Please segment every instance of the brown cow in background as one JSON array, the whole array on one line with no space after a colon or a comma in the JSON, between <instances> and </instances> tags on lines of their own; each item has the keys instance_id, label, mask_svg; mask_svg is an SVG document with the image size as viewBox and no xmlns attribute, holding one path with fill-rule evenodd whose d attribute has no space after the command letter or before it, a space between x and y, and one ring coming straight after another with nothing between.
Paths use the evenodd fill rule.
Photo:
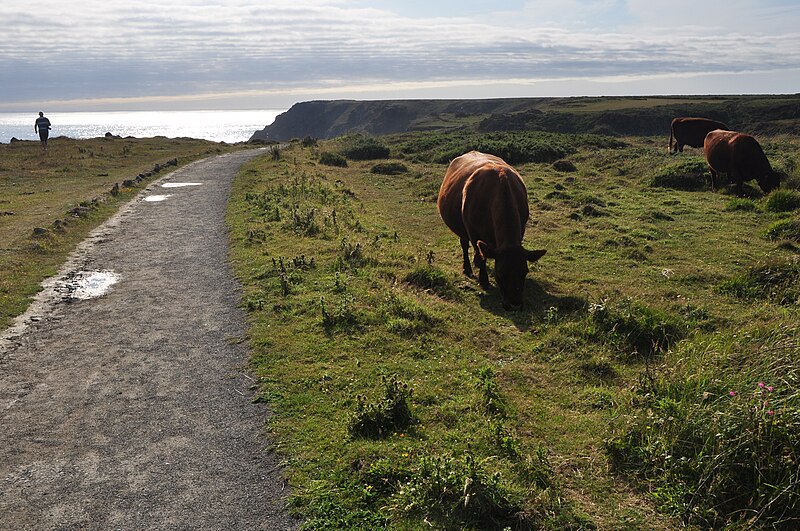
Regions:
<instances>
[{"instance_id":1,"label":"brown cow in background","mask_svg":"<svg viewBox=\"0 0 800 531\"><path fill-rule=\"evenodd\" d=\"M734 181L737 187L737 195L743 196L743 182L756 179L763 192L767 194L780 185L780 176L772 168L760 145L754 137L741 133L723 130L715 130L708 133L704 141L704 153L710 169L712 190L715 188L715 181L717 174L722 173L728 174Z\"/></svg>"},{"instance_id":2,"label":"brown cow in background","mask_svg":"<svg viewBox=\"0 0 800 531\"><path fill-rule=\"evenodd\" d=\"M535 262L545 254L545 250L527 250L522 247L522 241L529 216L529 208L526 188L519 174L501 158L476 151L471 151L451 161L439 191L437 204L440 215L445 223L460 239L463 255L463 270L465 274L472 276L472 269L469 262L469 245L474 247L474 265L479 268L479 282L485 288L490 287L486 267L486 259L495 259L495 275L505 309L521 309L523 305L523 291L528 268L527 262Z\"/></svg>"},{"instance_id":3,"label":"brown cow in background","mask_svg":"<svg viewBox=\"0 0 800 531\"><path fill-rule=\"evenodd\" d=\"M704 145L704 139L709 132L716 129L728 130L729 128L724 124L720 122L704 118L694 117L680 117L673 119L671 124L671 128L668 152L673 153L673 136L675 140L675 148L674 152L683 152L684 145L702 149Z\"/></svg>"}]
</instances>

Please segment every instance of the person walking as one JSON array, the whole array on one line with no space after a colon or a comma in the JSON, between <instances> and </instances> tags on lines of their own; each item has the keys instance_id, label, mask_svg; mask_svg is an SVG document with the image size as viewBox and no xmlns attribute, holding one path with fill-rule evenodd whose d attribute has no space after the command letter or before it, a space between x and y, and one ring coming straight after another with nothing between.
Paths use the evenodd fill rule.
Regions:
<instances>
[{"instance_id":1,"label":"person walking","mask_svg":"<svg viewBox=\"0 0 800 531\"><path fill-rule=\"evenodd\" d=\"M51 128L51 124L48 118L44 116L43 112L39 112L39 117L36 119L34 127L35 133L38 130L41 142L42 149L46 151L48 147L47 144L48 143L49 131Z\"/></svg>"}]
</instances>

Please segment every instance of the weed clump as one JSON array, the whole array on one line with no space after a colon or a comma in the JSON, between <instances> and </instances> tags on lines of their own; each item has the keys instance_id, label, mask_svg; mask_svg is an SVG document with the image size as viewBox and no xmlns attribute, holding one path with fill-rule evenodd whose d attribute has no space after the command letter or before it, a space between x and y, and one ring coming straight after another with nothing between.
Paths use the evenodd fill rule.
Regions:
<instances>
[{"instance_id":1,"label":"weed clump","mask_svg":"<svg viewBox=\"0 0 800 531\"><path fill-rule=\"evenodd\" d=\"M789 212L795 210L800 209L800 192L789 189L778 189L769 194L764 201L764 210L771 212Z\"/></svg>"},{"instance_id":2,"label":"weed clump","mask_svg":"<svg viewBox=\"0 0 800 531\"><path fill-rule=\"evenodd\" d=\"M394 432L405 430L416 421L409 404L413 390L405 383L399 380L394 375L388 378L383 376L384 395L376 402L368 402L366 397L362 395L357 396L356 410L348 421L348 433L353 437L382 438Z\"/></svg>"},{"instance_id":3,"label":"weed clump","mask_svg":"<svg viewBox=\"0 0 800 531\"><path fill-rule=\"evenodd\" d=\"M395 294L390 294L383 302L379 308L385 320L387 328L391 331L398 334L408 336L423 333L432 330L440 320L429 313L427 309L412 299L399 296Z\"/></svg>"},{"instance_id":4,"label":"weed clump","mask_svg":"<svg viewBox=\"0 0 800 531\"><path fill-rule=\"evenodd\" d=\"M706 163L700 159L672 163L657 170L650 182L650 187L667 188L686 191L696 191L704 188L706 181L705 177L708 171Z\"/></svg>"},{"instance_id":5,"label":"weed clump","mask_svg":"<svg viewBox=\"0 0 800 531\"><path fill-rule=\"evenodd\" d=\"M756 202L752 199L748 198L734 198L729 200L725 207L725 211L740 211L749 212L757 210L757 206Z\"/></svg>"},{"instance_id":6,"label":"weed clump","mask_svg":"<svg viewBox=\"0 0 800 531\"><path fill-rule=\"evenodd\" d=\"M396 495L392 497L389 509L393 512L425 518L457 528L500 529L507 527L517 527L521 525L523 493L512 489L503 481L499 472L489 473L485 471L486 461L480 462L470 453L466 453L462 458L433 456L423 456L407 483L402 485Z\"/></svg>"},{"instance_id":7,"label":"weed clump","mask_svg":"<svg viewBox=\"0 0 800 531\"><path fill-rule=\"evenodd\" d=\"M356 330L360 328L361 324L358 314L354 308L354 298L348 295L344 295L334 309L329 309L328 305L324 298L320 298L320 309L322 320L322 326L326 333L331 334L336 331L342 331L346 332Z\"/></svg>"},{"instance_id":8,"label":"weed clump","mask_svg":"<svg viewBox=\"0 0 800 531\"><path fill-rule=\"evenodd\" d=\"M504 417L506 413L506 403L500 392L499 387L496 381L496 375L494 371L491 367L483 367L478 372L478 386L480 393L481 407L485 413L492 417Z\"/></svg>"},{"instance_id":9,"label":"weed clump","mask_svg":"<svg viewBox=\"0 0 800 531\"><path fill-rule=\"evenodd\" d=\"M432 265L425 265L417 267L405 276L403 280L407 283L418 288L429 291L444 299L456 299L458 296L458 292L451 279L442 269Z\"/></svg>"},{"instance_id":10,"label":"weed clump","mask_svg":"<svg viewBox=\"0 0 800 531\"><path fill-rule=\"evenodd\" d=\"M396 175L409 172L408 167L402 163L396 162L388 162L384 163L379 163L374 165L369 171L374 174L387 175Z\"/></svg>"},{"instance_id":11,"label":"weed clump","mask_svg":"<svg viewBox=\"0 0 800 531\"><path fill-rule=\"evenodd\" d=\"M621 348L633 350L634 354L647 356L667 349L688 334L688 328L682 319L663 311L655 309L629 299L617 304L605 299L600 303L590 304L589 309L589 320L592 327L591 335L598 337L609 337Z\"/></svg>"},{"instance_id":12,"label":"weed clump","mask_svg":"<svg viewBox=\"0 0 800 531\"><path fill-rule=\"evenodd\" d=\"M796 256L788 258L769 258L752 266L741 274L720 284L719 291L737 298L748 300L767 300L784 305L796 304L800 299L800 259Z\"/></svg>"}]
</instances>

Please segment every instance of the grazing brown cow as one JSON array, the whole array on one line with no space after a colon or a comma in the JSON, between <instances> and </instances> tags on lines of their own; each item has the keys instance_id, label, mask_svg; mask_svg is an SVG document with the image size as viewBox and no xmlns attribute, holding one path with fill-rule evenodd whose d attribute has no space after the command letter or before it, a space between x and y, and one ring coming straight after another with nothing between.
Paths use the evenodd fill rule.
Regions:
<instances>
[{"instance_id":1,"label":"grazing brown cow","mask_svg":"<svg viewBox=\"0 0 800 531\"><path fill-rule=\"evenodd\" d=\"M491 258L495 260L495 275L505 309L521 309L523 305L523 291L528 268L527 262L535 262L545 254L545 250L526 250L521 245L529 215L529 211L526 188L521 178L514 168L498 157L476 151L471 151L454 159L449 165L438 195L438 210L444 222L460 239L463 255L463 270L466 275L472 275L468 251L471 243L474 249L474 265L479 268L479 283L486 288L489 284L485 260Z\"/></svg>"},{"instance_id":2,"label":"grazing brown cow","mask_svg":"<svg viewBox=\"0 0 800 531\"><path fill-rule=\"evenodd\" d=\"M671 127L670 138L668 152L673 153L673 136L675 140L675 148L674 152L683 152L684 145L699 148L703 147L706 134L713 130L718 129L728 130L727 126L720 122L704 118L692 117L679 117L672 120Z\"/></svg>"},{"instance_id":3,"label":"grazing brown cow","mask_svg":"<svg viewBox=\"0 0 800 531\"><path fill-rule=\"evenodd\" d=\"M715 181L717 174L722 173L728 174L736 183L738 196L743 195L743 182L753 179L757 180L762 191L766 194L780 186L780 178L778 173L773 170L760 145L755 138L749 135L731 131L715 130L708 133L704 142L704 153L710 169L712 189L715 189Z\"/></svg>"}]
</instances>

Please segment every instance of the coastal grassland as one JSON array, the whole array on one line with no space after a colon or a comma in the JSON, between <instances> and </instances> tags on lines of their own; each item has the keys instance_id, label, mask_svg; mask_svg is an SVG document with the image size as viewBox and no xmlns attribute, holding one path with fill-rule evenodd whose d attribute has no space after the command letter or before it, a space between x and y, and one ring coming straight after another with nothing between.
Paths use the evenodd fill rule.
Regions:
<instances>
[{"instance_id":1,"label":"coastal grassland","mask_svg":"<svg viewBox=\"0 0 800 531\"><path fill-rule=\"evenodd\" d=\"M307 147L296 143L245 166L236 180L228 214L234 267L244 287L243 304L249 313L251 349L262 400L270 402L277 451L285 458L293 508L309 529L428 529L675 529L687 524L698 527L787 525L788 518L797 518L798 402L797 300L773 296L772 282L780 276L783 293L798 294L796 241L774 227L798 213L771 211L755 189L750 200L733 199L729 186L711 193L703 175L687 189L670 187L654 176L680 172L700 151L668 156L664 138L623 138L522 133L485 137L429 132L381 138L391 153L385 160L348 160L345 168L320 164L320 153L343 153L353 138L341 138ZM452 149L491 148L527 145L517 166L526 181L531 208L526 246L549 250L528 276L525 311L503 312L496 289L485 292L462 274L460 246L436 213L435 198L446 167L438 155ZM794 188L799 139L784 137L765 142L769 156L784 159ZM376 163L400 163L408 170L391 176L370 171ZM744 469L745 457L765 448L763 459ZM540 157L542 143L556 147L558 157ZM726 285L743 286L744 297ZM767 391L779 400L767 405Z\"/></svg>"},{"instance_id":2,"label":"coastal grassland","mask_svg":"<svg viewBox=\"0 0 800 531\"><path fill-rule=\"evenodd\" d=\"M123 181L133 179L139 174L151 171L155 166L176 158L179 166L205 156L229 150L234 147L201 140L156 138L144 139L101 139L76 140L59 137L50 140L48 152L43 153L38 142L24 141L0 145L0 329L7 327L13 317L24 312L31 298L40 288L41 281L56 272L69 252L96 226L111 215L154 176L148 178L134 187L122 187ZM121 185L119 196L111 196L110 191L115 182ZM47 229L40 235L33 235L36 228Z\"/></svg>"}]
</instances>

